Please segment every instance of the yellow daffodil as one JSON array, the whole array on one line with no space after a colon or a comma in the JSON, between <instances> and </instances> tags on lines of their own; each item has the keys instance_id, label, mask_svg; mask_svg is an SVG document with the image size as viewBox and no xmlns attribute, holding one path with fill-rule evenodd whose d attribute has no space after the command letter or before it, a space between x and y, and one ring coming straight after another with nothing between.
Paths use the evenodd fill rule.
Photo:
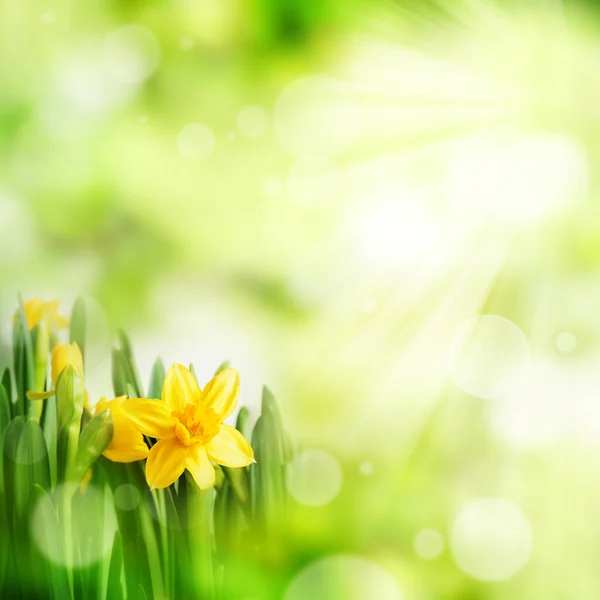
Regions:
<instances>
[{"instance_id":1,"label":"yellow daffodil","mask_svg":"<svg viewBox=\"0 0 600 600\"><path fill-rule=\"evenodd\" d=\"M55 327L59 329L67 328L69 325L69 319L59 314L58 315L59 300L54 300L49 302L45 302L38 298L25 302L24 309L28 324L30 330L44 319L49 331Z\"/></svg>"},{"instance_id":2,"label":"yellow daffodil","mask_svg":"<svg viewBox=\"0 0 600 600\"><path fill-rule=\"evenodd\" d=\"M100 399L95 407L95 414L99 414L109 409L113 422L113 436L111 441L103 453L105 457L114 462L121 462L126 463L144 459L148 456L148 448L144 441L143 436L123 411L122 404L126 397L125 395L108 401L104 398Z\"/></svg>"},{"instance_id":3,"label":"yellow daffodil","mask_svg":"<svg viewBox=\"0 0 600 600\"><path fill-rule=\"evenodd\" d=\"M67 366L72 365L81 377L83 377L83 359L81 351L77 343L74 342L69 344L57 344L53 347L51 362L51 371L52 385L53 389L43 392L39 392L27 391L27 397L31 400L40 400L48 398L55 394L54 389L60 375Z\"/></svg>"},{"instance_id":4,"label":"yellow daffodil","mask_svg":"<svg viewBox=\"0 0 600 600\"><path fill-rule=\"evenodd\" d=\"M56 344L53 349L51 363L51 374L53 387L55 387L58 379L63 370L69 365L73 365L82 377L83 375L83 359L81 351L77 343L74 342L69 344Z\"/></svg>"},{"instance_id":5,"label":"yellow daffodil","mask_svg":"<svg viewBox=\"0 0 600 600\"><path fill-rule=\"evenodd\" d=\"M146 479L151 488L165 488L178 479L185 469L190 472L200 489L210 488L215 482L215 470L210 461L229 467L242 467L254 462L253 451L249 443L239 431L223 422L235 410L239 389L239 375L236 369L228 368L216 375L201 391L194 375L182 365L176 363L168 371L162 391L162 400L132 399L123 402L122 409L142 433L159 440L150 450L146 466Z\"/></svg>"}]
</instances>

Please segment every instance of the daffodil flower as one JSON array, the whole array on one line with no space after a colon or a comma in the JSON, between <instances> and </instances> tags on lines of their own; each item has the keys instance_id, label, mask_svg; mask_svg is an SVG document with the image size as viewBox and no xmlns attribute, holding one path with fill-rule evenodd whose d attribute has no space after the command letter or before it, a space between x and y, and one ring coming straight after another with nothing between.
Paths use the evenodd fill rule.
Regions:
<instances>
[{"instance_id":1,"label":"daffodil flower","mask_svg":"<svg viewBox=\"0 0 600 600\"><path fill-rule=\"evenodd\" d=\"M58 315L59 300L54 300L49 302L45 302L39 298L35 298L25 302L24 309L29 329L32 329L44 319L49 331L55 327L60 330L69 326L69 319L59 314Z\"/></svg>"},{"instance_id":2,"label":"daffodil flower","mask_svg":"<svg viewBox=\"0 0 600 600\"><path fill-rule=\"evenodd\" d=\"M51 362L51 367L52 389L44 392L38 392L28 391L27 396L29 400L40 400L48 398L55 394L54 389L60 375L67 366L72 365L82 378L83 376L83 359L81 351L77 343L74 342L70 344L57 344L53 347Z\"/></svg>"},{"instance_id":3,"label":"daffodil flower","mask_svg":"<svg viewBox=\"0 0 600 600\"><path fill-rule=\"evenodd\" d=\"M215 470L210 461L229 467L245 467L254 461L253 450L248 442L239 431L223 422L235 410L239 389L239 375L236 369L228 368L216 375L201 391L194 375L182 365L176 363L168 371L162 391L162 400L132 399L123 402L122 408L141 433L160 440L150 449L146 465L146 479L151 488L164 488L174 483L187 468L201 490L211 487L215 480Z\"/></svg>"},{"instance_id":4,"label":"daffodil flower","mask_svg":"<svg viewBox=\"0 0 600 600\"><path fill-rule=\"evenodd\" d=\"M103 397L95 404L94 411L96 415L109 409L113 422L113 436L111 441L103 453L105 457L114 462L128 463L144 459L148 456L148 448L144 441L143 436L123 411L122 404L126 397L125 395L108 401Z\"/></svg>"}]
</instances>

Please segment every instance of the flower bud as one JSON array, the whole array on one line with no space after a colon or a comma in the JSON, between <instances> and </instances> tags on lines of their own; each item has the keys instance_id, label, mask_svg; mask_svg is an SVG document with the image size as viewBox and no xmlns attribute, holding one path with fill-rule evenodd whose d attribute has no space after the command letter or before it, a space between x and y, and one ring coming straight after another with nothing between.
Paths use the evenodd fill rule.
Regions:
<instances>
[{"instance_id":1,"label":"flower bud","mask_svg":"<svg viewBox=\"0 0 600 600\"><path fill-rule=\"evenodd\" d=\"M83 360L81 352L77 343L72 343L63 345L57 344L54 348L52 354L52 383L55 388L59 377L59 376L68 365L72 365L81 378L83 375Z\"/></svg>"}]
</instances>

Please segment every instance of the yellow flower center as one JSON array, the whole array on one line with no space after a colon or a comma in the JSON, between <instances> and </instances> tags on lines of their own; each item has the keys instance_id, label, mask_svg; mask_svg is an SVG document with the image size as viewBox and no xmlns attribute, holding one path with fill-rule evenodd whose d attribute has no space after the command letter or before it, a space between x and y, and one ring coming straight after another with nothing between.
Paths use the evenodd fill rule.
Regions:
<instances>
[{"instance_id":1,"label":"yellow flower center","mask_svg":"<svg viewBox=\"0 0 600 600\"><path fill-rule=\"evenodd\" d=\"M179 440L186 446L196 443L206 444L219 433L220 424L220 420L217 414L210 408L199 405L187 404L182 412L172 411L170 414L176 418L175 432Z\"/></svg>"}]
</instances>

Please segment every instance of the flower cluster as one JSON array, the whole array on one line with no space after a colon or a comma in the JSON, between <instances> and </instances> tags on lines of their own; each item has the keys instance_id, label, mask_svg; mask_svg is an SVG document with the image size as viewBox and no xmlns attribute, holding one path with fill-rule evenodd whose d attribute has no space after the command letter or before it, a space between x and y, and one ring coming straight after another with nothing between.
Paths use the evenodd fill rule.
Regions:
<instances>
[{"instance_id":1,"label":"flower cluster","mask_svg":"<svg viewBox=\"0 0 600 600\"><path fill-rule=\"evenodd\" d=\"M194 374L181 364L174 364L168 371L164 380L161 399L119 397L109 400L102 398L94 405L93 414L97 416L108 411L112 419L113 427L112 437L103 452L104 456L114 462L132 462L146 459L146 479L151 488L162 489L175 482L187 468L200 489L210 488L215 483L215 470L212 463L234 468L247 466L255 461L253 451L248 441L238 430L224 423L236 408L239 391L239 372L233 368L223 369L201 389ZM61 376L69 368L83 379L84 360L77 342L67 344L55 344L52 351L51 370L52 385L55 389ZM68 320L58 314L58 302L43 303L40 299L25 303L24 308L29 328L41 325L53 329L67 326ZM55 394L54 390L28 391L28 398L32 400L44 400Z\"/></svg>"}]
</instances>

